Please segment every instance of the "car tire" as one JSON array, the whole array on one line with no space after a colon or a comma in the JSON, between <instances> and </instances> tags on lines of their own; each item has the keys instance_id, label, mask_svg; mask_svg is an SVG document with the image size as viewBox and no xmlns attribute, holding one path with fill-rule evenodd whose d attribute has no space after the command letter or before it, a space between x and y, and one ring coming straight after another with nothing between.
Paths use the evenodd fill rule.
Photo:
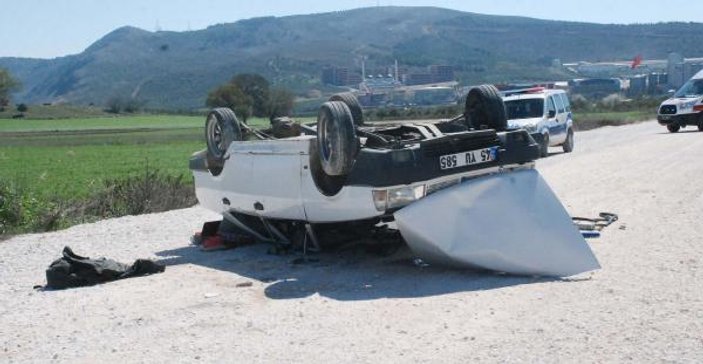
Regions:
<instances>
[{"instance_id":1,"label":"car tire","mask_svg":"<svg viewBox=\"0 0 703 364\"><path fill-rule=\"evenodd\" d=\"M703 132L703 116L701 116L700 118L699 116L699 121L697 126L699 131Z\"/></svg>"},{"instance_id":2,"label":"car tire","mask_svg":"<svg viewBox=\"0 0 703 364\"><path fill-rule=\"evenodd\" d=\"M679 131L680 129L680 125L676 124L669 124L668 123L667 128L670 133L675 133Z\"/></svg>"},{"instance_id":3,"label":"car tire","mask_svg":"<svg viewBox=\"0 0 703 364\"><path fill-rule=\"evenodd\" d=\"M564 142L562 146L564 153L570 153L573 151L574 145L574 134L572 129L568 129L566 141Z\"/></svg>"},{"instance_id":4,"label":"car tire","mask_svg":"<svg viewBox=\"0 0 703 364\"><path fill-rule=\"evenodd\" d=\"M547 157L549 153L549 134L545 134L543 138L543 139L540 152L541 157Z\"/></svg>"},{"instance_id":5,"label":"car tire","mask_svg":"<svg viewBox=\"0 0 703 364\"><path fill-rule=\"evenodd\" d=\"M328 175L333 176L340 176L347 175L351 169L355 158L360 146L359 141L356 135L353 117L349 108L343 101L328 101L321 106L318 114L317 131L317 144L319 152L319 157L323 171Z\"/></svg>"},{"instance_id":6,"label":"car tire","mask_svg":"<svg viewBox=\"0 0 703 364\"><path fill-rule=\"evenodd\" d=\"M342 93L335 94L330 97L328 101L340 101L346 104L350 111L353 119L354 125L361 126L364 122L363 114L363 110L357 98L352 92L346 92Z\"/></svg>"},{"instance_id":7,"label":"car tire","mask_svg":"<svg viewBox=\"0 0 703 364\"><path fill-rule=\"evenodd\" d=\"M310 143L309 158L311 176L318 190L325 196L335 196L343 187L346 180L346 176L330 176L322 169L321 160L317 143Z\"/></svg>"},{"instance_id":8,"label":"car tire","mask_svg":"<svg viewBox=\"0 0 703 364\"><path fill-rule=\"evenodd\" d=\"M243 139L240 124L234 112L228 108L214 108L208 115L206 119L205 130L205 134L207 145L208 157L217 160L222 160L230 144L234 141L238 141Z\"/></svg>"},{"instance_id":9,"label":"car tire","mask_svg":"<svg viewBox=\"0 0 703 364\"><path fill-rule=\"evenodd\" d=\"M466 98L464 116L466 124L469 129L494 129L497 131L505 131L507 128L507 117L504 103L496 87L491 85L481 85L470 90Z\"/></svg>"}]
</instances>

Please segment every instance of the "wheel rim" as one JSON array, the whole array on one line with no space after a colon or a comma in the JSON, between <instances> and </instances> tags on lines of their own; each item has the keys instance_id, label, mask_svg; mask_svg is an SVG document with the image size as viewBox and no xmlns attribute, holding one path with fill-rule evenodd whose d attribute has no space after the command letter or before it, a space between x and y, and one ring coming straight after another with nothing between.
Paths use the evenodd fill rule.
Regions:
<instances>
[{"instance_id":1,"label":"wheel rim","mask_svg":"<svg viewBox=\"0 0 703 364\"><path fill-rule=\"evenodd\" d=\"M219 119L215 114L208 115L207 124L207 132L208 146L212 155L217 158L220 158L224 155L227 142L225 134L226 133L225 128L224 121Z\"/></svg>"},{"instance_id":2,"label":"wheel rim","mask_svg":"<svg viewBox=\"0 0 703 364\"><path fill-rule=\"evenodd\" d=\"M331 153L333 147L332 142L329 137L330 134L328 130L329 126L329 116L325 113L321 122L321 128L320 137L322 141L321 146L322 146L321 150L323 159L326 161L329 161L331 156L332 152Z\"/></svg>"},{"instance_id":3,"label":"wheel rim","mask_svg":"<svg viewBox=\"0 0 703 364\"><path fill-rule=\"evenodd\" d=\"M316 144L318 158L322 165L322 168L327 175L334 176L340 176L348 174L351 169L354 159L358 150L358 140L355 133L354 121L350 111L345 103L340 101L329 101L322 105L318 113L317 138Z\"/></svg>"},{"instance_id":4,"label":"wheel rim","mask_svg":"<svg viewBox=\"0 0 703 364\"><path fill-rule=\"evenodd\" d=\"M218 157L221 155L222 133L222 127L219 121L215 115L211 113L208 117L207 123L208 139L210 150L214 157Z\"/></svg>"},{"instance_id":5,"label":"wheel rim","mask_svg":"<svg viewBox=\"0 0 703 364\"><path fill-rule=\"evenodd\" d=\"M213 134L213 139L219 151L222 151L222 128L220 123L216 121L214 128Z\"/></svg>"}]
</instances>

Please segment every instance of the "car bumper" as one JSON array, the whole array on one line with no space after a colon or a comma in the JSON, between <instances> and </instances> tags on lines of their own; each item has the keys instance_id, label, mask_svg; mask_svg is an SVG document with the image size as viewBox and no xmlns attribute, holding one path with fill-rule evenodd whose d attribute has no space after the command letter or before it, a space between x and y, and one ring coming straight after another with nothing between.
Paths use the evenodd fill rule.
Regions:
<instances>
[{"instance_id":1,"label":"car bumper","mask_svg":"<svg viewBox=\"0 0 703 364\"><path fill-rule=\"evenodd\" d=\"M703 113L692 113L688 114L680 114L664 115L660 114L656 117L659 124L664 126L672 124L676 124L682 126L692 125L695 126L699 124L703 119Z\"/></svg>"}]
</instances>

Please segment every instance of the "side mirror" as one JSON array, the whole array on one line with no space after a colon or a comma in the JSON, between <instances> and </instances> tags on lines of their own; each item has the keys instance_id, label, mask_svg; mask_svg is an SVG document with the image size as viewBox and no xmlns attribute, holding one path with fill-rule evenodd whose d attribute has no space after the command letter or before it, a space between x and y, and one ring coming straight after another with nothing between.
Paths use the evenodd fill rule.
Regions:
<instances>
[{"instance_id":1,"label":"side mirror","mask_svg":"<svg viewBox=\"0 0 703 364\"><path fill-rule=\"evenodd\" d=\"M667 93L669 96L673 96L674 95L676 91L673 89L669 89L667 92Z\"/></svg>"},{"instance_id":2,"label":"side mirror","mask_svg":"<svg viewBox=\"0 0 703 364\"><path fill-rule=\"evenodd\" d=\"M549 110L548 114L548 118L550 119L555 117L556 115L556 111L554 110Z\"/></svg>"}]
</instances>

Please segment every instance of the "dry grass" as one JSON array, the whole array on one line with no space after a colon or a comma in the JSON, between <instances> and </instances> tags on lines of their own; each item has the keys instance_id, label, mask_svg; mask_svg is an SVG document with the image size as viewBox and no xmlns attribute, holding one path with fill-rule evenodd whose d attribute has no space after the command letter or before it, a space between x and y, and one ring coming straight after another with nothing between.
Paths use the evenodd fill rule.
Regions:
<instances>
[{"instance_id":1,"label":"dry grass","mask_svg":"<svg viewBox=\"0 0 703 364\"><path fill-rule=\"evenodd\" d=\"M192 184L182 175L171 175L152 169L147 166L142 174L129 176L105 181L101 188L88 197L75 199L55 198L44 199L35 195L30 191L5 182L0 182L0 236L15 233L50 231L67 227L79 223L114 217L160 212L193 206L196 202Z\"/></svg>"}]
</instances>

